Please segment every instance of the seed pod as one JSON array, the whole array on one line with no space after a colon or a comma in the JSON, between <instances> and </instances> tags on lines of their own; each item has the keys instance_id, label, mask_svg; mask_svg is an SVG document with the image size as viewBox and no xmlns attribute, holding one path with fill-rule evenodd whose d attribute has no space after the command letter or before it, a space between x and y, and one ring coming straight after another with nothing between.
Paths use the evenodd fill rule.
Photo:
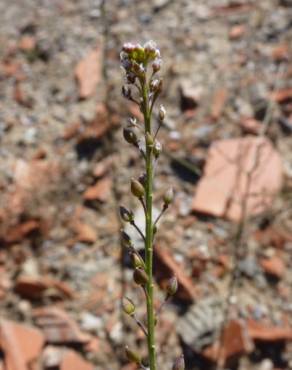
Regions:
<instances>
[{"instance_id":1,"label":"seed pod","mask_svg":"<svg viewBox=\"0 0 292 370\"><path fill-rule=\"evenodd\" d=\"M154 140L152 136L148 131L145 136L145 141L147 146L152 147L154 142Z\"/></svg>"},{"instance_id":2,"label":"seed pod","mask_svg":"<svg viewBox=\"0 0 292 370\"><path fill-rule=\"evenodd\" d=\"M140 365L142 361L140 355L132 350L127 346L126 345L125 352L126 356L129 361L137 364Z\"/></svg>"},{"instance_id":3,"label":"seed pod","mask_svg":"<svg viewBox=\"0 0 292 370\"><path fill-rule=\"evenodd\" d=\"M132 247L132 241L129 235L123 230L121 232L121 242L123 247L127 248Z\"/></svg>"},{"instance_id":4,"label":"seed pod","mask_svg":"<svg viewBox=\"0 0 292 370\"><path fill-rule=\"evenodd\" d=\"M123 221L128 222L132 222L134 219L134 215L132 211L128 211L125 207L121 206L120 207L119 212L120 210L120 215Z\"/></svg>"},{"instance_id":5,"label":"seed pod","mask_svg":"<svg viewBox=\"0 0 292 370\"><path fill-rule=\"evenodd\" d=\"M148 281L148 276L145 271L139 268L136 268L134 271L133 278L136 284L139 285L146 285Z\"/></svg>"},{"instance_id":6,"label":"seed pod","mask_svg":"<svg viewBox=\"0 0 292 370\"><path fill-rule=\"evenodd\" d=\"M164 120L166 113L166 111L163 105L160 105L159 112L159 118L162 122Z\"/></svg>"},{"instance_id":7,"label":"seed pod","mask_svg":"<svg viewBox=\"0 0 292 370\"><path fill-rule=\"evenodd\" d=\"M182 355L176 359L173 365L172 370L185 370L185 365L184 356Z\"/></svg>"},{"instance_id":8,"label":"seed pod","mask_svg":"<svg viewBox=\"0 0 292 370\"><path fill-rule=\"evenodd\" d=\"M131 316L132 315L134 314L135 310L135 306L133 302L133 301L128 298L124 298L122 304L123 311L127 314Z\"/></svg>"},{"instance_id":9,"label":"seed pod","mask_svg":"<svg viewBox=\"0 0 292 370\"><path fill-rule=\"evenodd\" d=\"M142 198L145 192L145 190L142 184L138 181L134 179L131 179L131 190L132 194L138 198Z\"/></svg>"},{"instance_id":10,"label":"seed pod","mask_svg":"<svg viewBox=\"0 0 292 370\"><path fill-rule=\"evenodd\" d=\"M168 207L170 203L171 204L172 203L174 195L173 190L171 187L170 189L168 189L164 195L163 199L164 203L164 206Z\"/></svg>"},{"instance_id":11,"label":"seed pod","mask_svg":"<svg viewBox=\"0 0 292 370\"><path fill-rule=\"evenodd\" d=\"M140 268L145 269L145 264L143 260L140 256L135 253L132 253L131 255L132 261L134 268Z\"/></svg>"},{"instance_id":12,"label":"seed pod","mask_svg":"<svg viewBox=\"0 0 292 370\"><path fill-rule=\"evenodd\" d=\"M173 277L169 279L166 286L166 290L169 296L173 296L177 291L178 287L178 282L176 277L174 275Z\"/></svg>"},{"instance_id":13,"label":"seed pod","mask_svg":"<svg viewBox=\"0 0 292 370\"><path fill-rule=\"evenodd\" d=\"M136 134L133 128L127 127L126 126L123 130L123 136L126 141L131 144L136 145L137 145L138 141L137 135Z\"/></svg>"},{"instance_id":14,"label":"seed pod","mask_svg":"<svg viewBox=\"0 0 292 370\"><path fill-rule=\"evenodd\" d=\"M162 150L162 146L160 142L157 140L156 139L153 147L153 153L156 159L158 158Z\"/></svg>"}]
</instances>

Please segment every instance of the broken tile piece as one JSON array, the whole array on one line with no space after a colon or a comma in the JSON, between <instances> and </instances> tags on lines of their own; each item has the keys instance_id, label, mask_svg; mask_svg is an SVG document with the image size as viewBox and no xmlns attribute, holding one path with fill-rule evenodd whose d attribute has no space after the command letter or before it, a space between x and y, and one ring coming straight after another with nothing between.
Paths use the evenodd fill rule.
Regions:
<instances>
[{"instance_id":1,"label":"broken tile piece","mask_svg":"<svg viewBox=\"0 0 292 370\"><path fill-rule=\"evenodd\" d=\"M266 274L271 275L277 278L282 278L285 272L285 265L282 259L278 256L273 256L269 258L263 258L260 260L260 264Z\"/></svg>"},{"instance_id":2,"label":"broken tile piece","mask_svg":"<svg viewBox=\"0 0 292 370\"><path fill-rule=\"evenodd\" d=\"M101 51L99 47L95 49L90 51L77 65L75 69L75 76L78 83L79 91L79 96L81 99L85 99L93 95L95 91L97 85L100 80L101 76Z\"/></svg>"},{"instance_id":3,"label":"broken tile piece","mask_svg":"<svg viewBox=\"0 0 292 370\"><path fill-rule=\"evenodd\" d=\"M91 338L90 336L82 332L79 328L76 322L63 310L59 308L55 307L44 307L33 310L33 316L37 326L41 328L43 331L47 342L51 344L70 344L75 343L84 344L88 342Z\"/></svg>"},{"instance_id":4,"label":"broken tile piece","mask_svg":"<svg viewBox=\"0 0 292 370\"><path fill-rule=\"evenodd\" d=\"M72 350L67 350L69 351L66 351L61 362L60 369L61 370L92 370L95 368L90 363L82 358L79 354Z\"/></svg>"},{"instance_id":5,"label":"broken tile piece","mask_svg":"<svg viewBox=\"0 0 292 370\"><path fill-rule=\"evenodd\" d=\"M265 138L247 136L243 138L221 140L214 142L209 150L207 160L205 167L204 174L198 185L193 201L192 207L193 211L204 213L219 217L224 217L233 221L239 221L243 215L243 209L246 208L246 216L252 216L257 215L269 208L276 193L281 189L283 180L282 163L280 155L273 147L270 141Z\"/></svg>"},{"instance_id":6,"label":"broken tile piece","mask_svg":"<svg viewBox=\"0 0 292 370\"><path fill-rule=\"evenodd\" d=\"M154 248L154 252L155 254L157 267L155 270L157 280L163 285L165 285L162 283L173 276L176 276L178 283L178 290L175 297L188 301L193 301L197 295L194 285L191 278L186 274L184 268L177 263L166 249L156 245Z\"/></svg>"},{"instance_id":7,"label":"broken tile piece","mask_svg":"<svg viewBox=\"0 0 292 370\"><path fill-rule=\"evenodd\" d=\"M0 323L0 348L4 354L4 358L5 370L29 370L31 363L37 360L40 354L44 344L44 337L40 330L24 325L19 324L11 321L3 320Z\"/></svg>"}]
</instances>

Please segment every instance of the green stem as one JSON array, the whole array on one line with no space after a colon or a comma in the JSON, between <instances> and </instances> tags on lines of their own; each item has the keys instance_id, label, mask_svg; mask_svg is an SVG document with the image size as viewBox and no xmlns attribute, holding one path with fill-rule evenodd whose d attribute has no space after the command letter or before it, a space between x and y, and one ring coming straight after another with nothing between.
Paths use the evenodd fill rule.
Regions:
<instances>
[{"instance_id":1,"label":"green stem","mask_svg":"<svg viewBox=\"0 0 292 370\"><path fill-rule=\"evenodd\" d=\"M152 209L153 178L153 159L152 148L147 145L146 150L146 173L145 196L146 207L145 222L145 231L146 229L145 241L146 259L145 257L146 271L148 275L148 282L146 287L147 295L146 299L147 301L147 329L148 337L147 335L149 362L150 370L156 370L155 330L155 318L153 300L153 290L154 286L153 281L153 232ZM148 92L145 82L143 85L143 97L145 128L145 133L151 133L151 112L149 107Z\"/></svg>"}]
</instances>

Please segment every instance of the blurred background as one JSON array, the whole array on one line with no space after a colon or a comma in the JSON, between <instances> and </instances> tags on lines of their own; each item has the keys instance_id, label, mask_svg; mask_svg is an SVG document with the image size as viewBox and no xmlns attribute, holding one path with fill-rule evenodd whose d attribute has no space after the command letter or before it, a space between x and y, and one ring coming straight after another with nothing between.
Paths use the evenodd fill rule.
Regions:
<instances>
[{"instance_id":1,"label":"blurred background","mask_svg":"<svg viewBox=\"0 0 292 370\"><path fill-rule=\"evenodd\" d=\"M121 98L123 74L119 64L119 53L124 42L144 42L151 39L158 44L163 60L164 91L160 98L168 113L159 137L164 149L156 170L155 183L155 200L158 213L164 192L171 185L175 190L175 203L162 220L155 247L156 307L163 301L162 287L169 276L177 275L180 289L161 314L157 336L160 370L171 369L174 357L184 352L188 369L284 370L292 368L292 97L291 40L292 1L288 0L150 0L146 1L122 0L1 0L0 6L0 369L7 370L136 370L135 365L126 363L123 348L127 344L146 356L143 334L120 310L121 298L126 294L136 302L138 315L143 319L144 311L143 296L133 283L131 265L127 256L121 249L119 231L122 226L117 210L120 203L134 210L137 224L143 224L143 214L129 192L129 179L143 172L143 165L138 153L122 140L122 129L130 115L141 121L140 109ZM132 230L128 230L139 249L142 242Z\"/></svg>"}]
</instances>

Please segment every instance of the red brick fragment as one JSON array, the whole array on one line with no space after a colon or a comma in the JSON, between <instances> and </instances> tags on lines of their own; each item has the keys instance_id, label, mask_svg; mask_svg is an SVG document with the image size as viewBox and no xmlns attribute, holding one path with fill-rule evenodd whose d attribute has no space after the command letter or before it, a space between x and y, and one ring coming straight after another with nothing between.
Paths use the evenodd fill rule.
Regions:
<instances>
[{"instance_id":1,"label":"red brick fragment","mask_svg":"<svg viewBox=\"0 0 292 370\"><path fill-rule=\"evenodd\" d=\"M29 370L33 362L35 362L39 357L44 344L44 337L41 332L41 331L31 327L23 325L10 321L2 320L0 323L0 347L4 354L4 358L5 370Z\"/></svg>"},{"instance_id":2,"label":"red brick fragment","mask_svg":"<svg viewBox=\"0 0 292 370\"><path fill-rule=\"evenodd\" d=\"M246 216L251 216L259 214L270 207L275 196L282 186L283 176L282 163L280 155L273 147L270 141L264 138L247 136L243 138L222 140L213 143L209 151L204 171L204 175L200 180L193 201L192 209L195 211L208 214L219 217L225 217L234 221L239 221L243 215L243 204L245 203Z\"/></svg>"},{"instance_id":3,"label":"red brick fragment","mask_svg":"<svg viewBox=\"0 0 292 370\"><path fill-rule=\"evenodd\" d=\"M78 84L79 92L79 97L82 99L88 98L94 94L97 86L101 78L101 66L102 52L100 47L92 50L78 63L75 69L75 76Z\"/></svg>"},{"instance_id":4,"label":"red brick fragment","mask_svg":"<svg viewBox=\"0 0 292 370\"><path fill-rule=\"evenodd\" d=\"M74 297L74 293L72 289L64 282L47 277L41 276L43 277L20 276L16 281L15 286L15 290L18 294L27 299L39 299L43 298L47 294L50 289L50 295L54 294L60 298L66 298L70 299Z\"/></svg>"},{"instance_id":5,"label":"red brick fragment","mask_svg":"<svg viewBox=\"0 0 292 370\"><path fill-rule=\"evenodd\" d=\"M292 340L292 327L286 326L274 326L269 323L254 321L256 320L248 320L247 325L249 334L252 339L257 340L270 342L281 341Z\"/></svg>"},{"instance_id":6,"label":"red brick fragment","mask_svg":"<svg viewBox=\"0 0 292 370\"><path fill-rule=\"evenodd\" d=\"M285 272L285 265L283 261L280 257L275 255L275 256L268 258L264 258L260 259L260 264L266 274L274 276L278 278L282 278Z\"/></svg>"},{"instance_id":7,"label":"red brick fragment","mask_svg":"<svg viewBox=\"0 0 292 370\"><path fill-rule=\"evenodd\" d=\"M163 286L169 278L175 275L178 281L178 290L175 296L183 300L189 301L193 301L197 297L197 293L191 278L185 273L184 268L177 264L171 255L166 249L156 245L154 248L156 268L155 271L156 277L158 281Z\"/></svg>"},{"instance_id":8,"label":"red brick fragment","mask_svg":"<svg viewBox=\"0 0 292 370\"><path fill-rule=\"evenodd\" d=\"M112 181L110 177L105 177L97 182L95 185L91 186L84 192L83 197L86 200L90 201L97 200L102 202L106 202L110 196L111 192Z\"/></svg>"},{"instance_id":9,"label":"red brick fragment","mask_svg":"<svg viewBox=\"0 0 292 370\"><path fill-rule=\"evenodd\" d=\"M215 93L213 100L211 111L211 118L215 121L217 121L220 117L222 113L228 96L227 91L226 89L222 88L218 90Z\"/></svg>"},{"instance_id":10,"label":"red brick fragment","mask_svg":"<svg viewBox=\"0 0 292 370\"><path fill-rule=\"evenodd\" d=\"M245 34L246 30L246 26L244 25L236 25L232 27L229 32L229 38L232 40L236 40L240 38Z\"/></svg>"},{"instance_id":11,"label":"red brick fragment","mask_svg":"<svg viewBox=\"0 0 292 370\"><path fill-rule=\"evenodd\" d=\"M91 364L80 356L77 352L71 350L67 350L69 351L66 351L61 362L60 369L61 370L93 370L94 368L92 364Z\"/></svg>"},{"instance_id":12,"label":"red brick fragment","mask_svg":"<svg viewBox=\"0 0 292 370\"><path fill-rule=\"evenodd\" d=\"M33 316L37 326L41 328L45 336L47 342L51 344L78 344L85 344L90 341L91 337L80 330L76 322L63 310L59 308L55 307L44 307L33 310Z\"/></svg>"},{"instance_id":13,"label":"red brick fragment","mask_svg":"<svg viewBox=\"0 0 292 370\"><path fill-rule=\"evenodd\" d=\"M203 356L214 362L219 361L219 363L224 364L230 359L239 356L243 354L247 354L252 351L253 347L252 343L249 338L247 330L243 322L239 320L231 320L226 326L223 333L220 344L217 342L203 350Z\"/></svg>"}]
</instances>

